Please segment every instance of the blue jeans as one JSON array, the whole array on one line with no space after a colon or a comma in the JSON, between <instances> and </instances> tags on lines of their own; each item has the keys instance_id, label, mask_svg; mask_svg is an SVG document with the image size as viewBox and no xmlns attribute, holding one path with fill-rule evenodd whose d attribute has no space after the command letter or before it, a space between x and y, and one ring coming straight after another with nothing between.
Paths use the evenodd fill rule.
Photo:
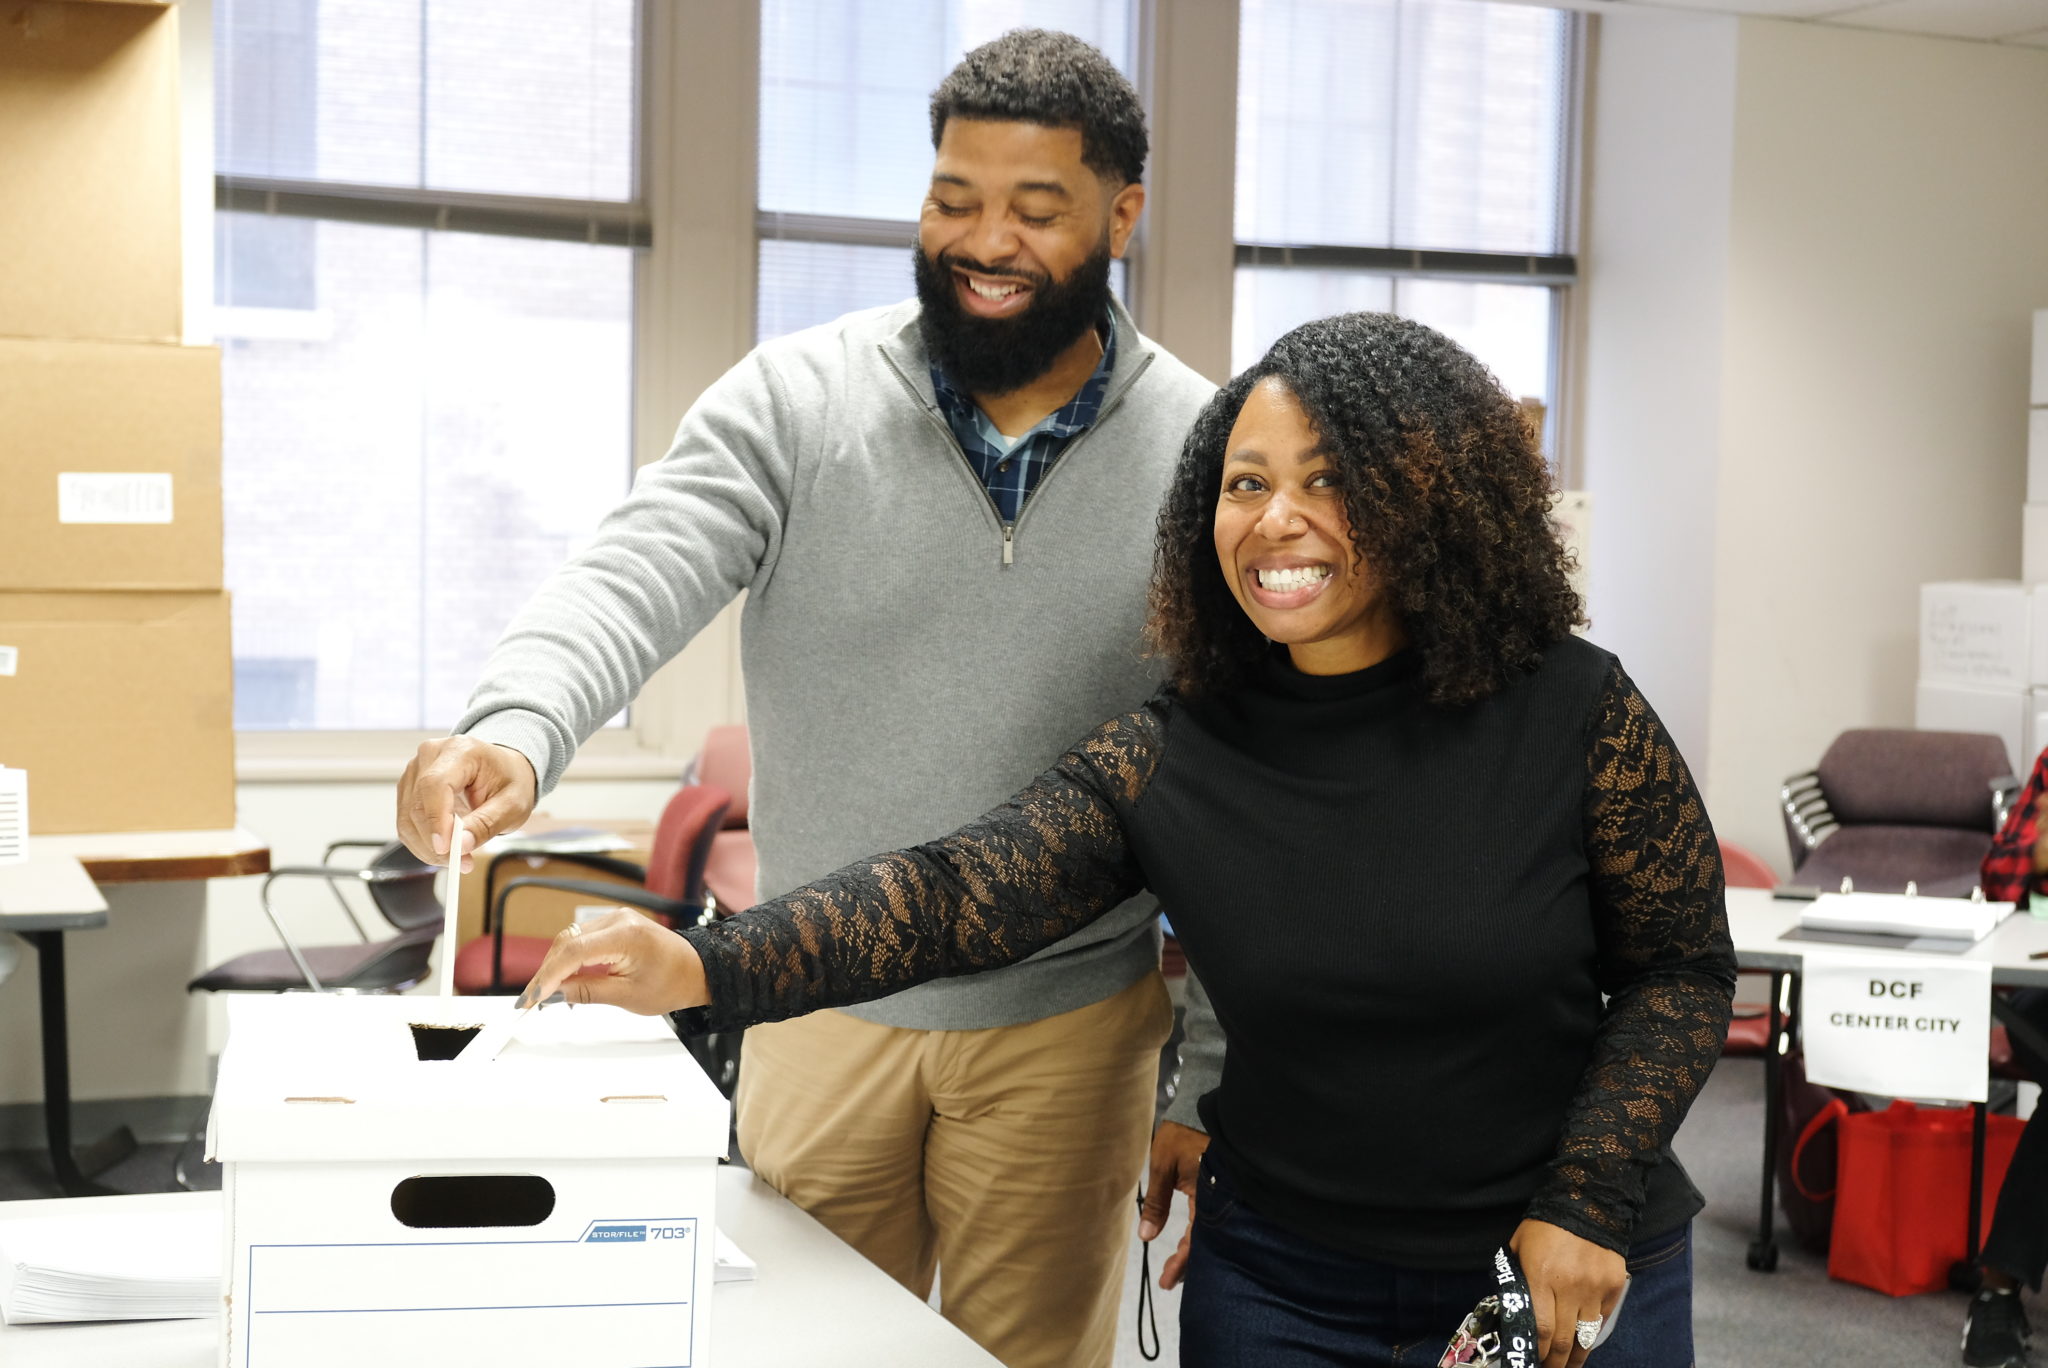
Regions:
<instances>
[{"instance_id":1,"label":"blue jeans","mask_svg":"<svg viewBox=\"0 0 2048 1368\"><path fill-rule=\"evenodd\" d=\"M1462 1318L1493 1288L1488 1270L1438 1272L1398 1267L1344 1254L1279 1228L1242 1203L1221 1165L1203 1157L1192 1245L1180 1307L1181 1368L1337 1368L1423 1365L1434 1368ZM1612 1338L1587 1358L1587 1368L1692 1368L1691 1253L1688 1226L1644 1241L1629 1252L1630 1289Z\"/></svg>"}]
</instances>

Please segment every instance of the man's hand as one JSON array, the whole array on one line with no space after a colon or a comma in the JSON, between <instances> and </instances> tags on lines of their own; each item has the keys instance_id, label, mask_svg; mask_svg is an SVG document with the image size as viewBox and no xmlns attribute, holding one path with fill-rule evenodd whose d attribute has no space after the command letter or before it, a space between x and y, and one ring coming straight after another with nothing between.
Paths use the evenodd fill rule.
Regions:
<instances>
[{"instance_id":1,"label":"man's hand","mask_svg":"<svg viewBox=\"0 0 2048 1368\"><path fill-rule=\"evenodd\" d=\"M1606 1318L1612 1311L1628 1278L1625 1257L1548 1223L1531 1219L1522 1221L1510 1243L1530 1287L1537 1326L1537 1351L1542 1368L1579 1368L1590 1352L1576 1343L1577 1322Z\"/></svg>"},{"instance_id":2,"label":"man's hand","mask_svg":"<svg viewBox=\"0 0 2048 1368\"><path fill-rule=\"evenodd\" d=\"M532 814L538 784L531 763L518 751L461 735L422 743L397 784L397 835L414 855L429 864L442 864L448 851L451 827L459 812L468 837L463 846L463 870L473 867L469 852L501 831L514 830Z\"/></svg>"},{"instance_id":3,"label":"man's hand","mask_svg":"<svg viewBox=\"0 0 2048 1368\"><path fill-rule=\"evenodd\" d=\"M650 1016L708 1004L709 999L701 959L687 939L635 912L616 911L586 923L572 924L556 935L538 971L518 999L521 1009L545 1000L559 989L569 1003L607 1003Z\"/></svg>"},{"instance_id":4,"label":"man's hand","mask_svg":"<svg viewBox=\"0 0 2048 1368\"><path fill-rule=\"evenodd\" d=\"M1140 1238L1148 1243L1160 1233L1170 1212L1173 1193L1177 1190L1187 1195L1189 1223L1174 1253L1162 1265L1159 1282L1161 1290L1171 1290L1182 1280L1190 1249L1199 1161L1211 1138L1205 1133L1169 1120L1160 1123L1152 1143L1145 1201L1140 1219Z\"/></svg>"}]
</instances>

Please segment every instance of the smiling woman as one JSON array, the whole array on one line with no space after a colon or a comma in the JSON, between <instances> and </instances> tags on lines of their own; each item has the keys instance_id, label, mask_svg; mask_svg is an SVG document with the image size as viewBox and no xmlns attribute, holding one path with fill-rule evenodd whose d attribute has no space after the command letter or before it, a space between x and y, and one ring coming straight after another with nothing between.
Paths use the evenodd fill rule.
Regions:
<instances>
[{"instance_id":1,"label":"smiling woman","mask_svg":"<svg viewBox=\"0 0 2048 1368\"><path fill-rule=\"evenodd\" d=\"M1577 1368L1605 1330L1595 1368L1691 1368L1689 1221L1702 1205L1669 1143L1719 1050L1735 981L1716 840L1684 761L1618 660L1569 631L1579 611L1547 513L1546 473L1511 401L1472 358L1438 333L1386 314L1353 314L1304 325L1210 401L1185 444L1160 521L1152 625L1177 681L1137 711L1106 721L1011 801L940 839L859 862L728 920L674 935L627 915L559 940L526 993L680 1012L685 1029L724 1029L872 999L916 983L1013 964L1094 922L1142 887L1159 895L1226 1037L1221 1083L1202 1097L1180 1336L1183 1368L1432 1362L1512 1252L1528 1281L1543 1368ZM1155 1234L1169 1199L1155 1188L1144 1219Z\"/></svg>"},{"instance_id":2,"label":"smiling woman","mask_svg":"<svg viewBox=\"0 0 2048 1368\"><path fill-rule=\"evenodd\" d=\"M1152 620L1155 645L1174 662L1175 681L1189 695L1227 691L1261 667L1269 641L1287 644L1297 668L1317 675L1361 668L1405 643L1416 648L1427 693L1436 704L1470 704L1506 685L1582 620L1581 604L1568 579L1569 559L1550 517L1551 477L1521 411L1485 367L1441 333L1390 314L1349 314L1298 327L1222 390L1194 427L1160 519ZM1308 597L1258 596L1248 574L1263 559L1275 567L1319 561L1346 575L1336 589Z\"/></svg>"},{"instance_id":3,"label":"smiling woman","mask_svg":"<svg viewBox=\"0 0 2048 1368\"><path fill-rule=\"evenodd\" d=\"M1309 675L1336 675L1367 668L1390 656L1407 638L1375 574L1359 552L1346 510L1338 459L1284 380L1272 375L1252 387L1232 429L1212 528L1218 565L1240 608L1266 638L1285 645L1296 668Z\"/></svg>"}]
</instances>

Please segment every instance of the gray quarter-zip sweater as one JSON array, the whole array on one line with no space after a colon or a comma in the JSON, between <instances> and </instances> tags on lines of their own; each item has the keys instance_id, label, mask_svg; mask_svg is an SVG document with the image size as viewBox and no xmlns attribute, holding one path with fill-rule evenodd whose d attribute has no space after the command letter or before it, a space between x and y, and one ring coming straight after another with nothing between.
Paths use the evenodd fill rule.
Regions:
<instances>
[{"instance_id":1,"label":"gray quarter-zip sweater","mask_svg":"<svg viewBox=\"0 0 2048 1368\"><path fill-rule=\"evenodd\" d=\"M1141 334L1117 305L1118 355L1096 424L1074 438L1007 528L937 408L913 300L766 342L710 387L684 417L668 455L642 471L630 496L520 613L494 651L457 731L522 751L549 792L578 746L743 589L742 650L754 769L750 819L759 859L758 896L777 896L862 857L942 836L1017 792L1102 721L1142 704L1160 677L1141 646L1157 513L1186 432L1215 387ZM1109 998L1157 965L1156 906L1147 895L1023 962L994 972L925 984L849 1011L876 1023L925 1029L976 1029L1041 1019ZM1188 1104L1212 1081L1192 1058L1182 1096Z\"/></svg>"}]
</instances>

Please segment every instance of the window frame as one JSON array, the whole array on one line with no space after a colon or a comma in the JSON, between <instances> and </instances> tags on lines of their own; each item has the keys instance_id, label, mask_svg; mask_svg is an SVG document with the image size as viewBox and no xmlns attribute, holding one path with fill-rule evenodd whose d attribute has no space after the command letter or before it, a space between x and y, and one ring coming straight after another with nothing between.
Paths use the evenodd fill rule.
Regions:
<instances>
[{"instance_id":1,"label":"window frame","mask_svg":"<svg viewBox=\"0 0 2048 1368\"><path fill-rule=\"evenodd\" d=\"M633 469L660 459L687 404L752 346L754 139L759 18L753 0L707 0L684 7L638 0L635 199L628 202L567 200L214 174L209 104L204 156L188 168L188 194L205 193L214 208L419 228L625 245L635 249L631 433ZM655 778L677 775L711 726L743 720L736 605L720 614L688 649L653 676L634 703L627 727L601 730L580 748L564 780ZM395 778L420 743L446 735L442 730L304 730L236 731L238 783L355 782ZM188 5L204 34L186 47L186 75L212 89L211 6ZM707 140L695 135L705 126L733 128L732 139ZM721 213L719 203L744 205L745 214Z\"/></svg>"}]
</instances>

